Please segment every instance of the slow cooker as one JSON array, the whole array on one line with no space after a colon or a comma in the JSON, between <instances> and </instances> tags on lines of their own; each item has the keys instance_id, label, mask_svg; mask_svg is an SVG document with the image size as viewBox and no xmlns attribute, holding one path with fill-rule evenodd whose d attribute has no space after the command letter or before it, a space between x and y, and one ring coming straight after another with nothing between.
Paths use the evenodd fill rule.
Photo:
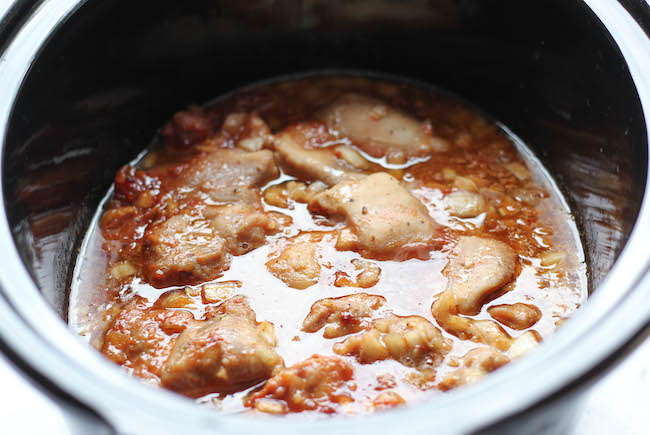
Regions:
<instances>
[{"instance_id":1,"label":"slow cooker","mask_svg":"<svg viewBox=\"0 0 650 435\"><path fill-rule=\"evenodd\" d=\"M404 433L557 434L569 430L587 388L645 337L650 325L650 208L648 197L648 132L650 108L650 7L643 1L604 0L525 2L510 0L254 0L243 2L219 0L172 1L21 0L0 7L0 143L2 148L0 222L0 348L64 408L80 433L369 433ZM251 82L285 74L340 69L385 73L433 84L471 101L508 127L531 147L560 185L576 217L586 255L591 296L578 313L536 351L475 385L415 406L369 416L316 421L219 414L171 393L147 387L123 373L71 332L66 325L68 294L75 259L94 210L110 185L116 169L136 157L172 113L192 103L199 103Z\"/></svg>"}]
</instances>

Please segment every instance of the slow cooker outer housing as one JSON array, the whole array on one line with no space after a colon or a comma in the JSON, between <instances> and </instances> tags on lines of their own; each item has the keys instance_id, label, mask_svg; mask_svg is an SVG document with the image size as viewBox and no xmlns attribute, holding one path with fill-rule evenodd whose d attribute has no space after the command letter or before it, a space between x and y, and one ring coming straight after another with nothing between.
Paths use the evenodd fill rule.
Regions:
<instances>
[{"instance_id":1,"label":"slow cooker outer housing","mask_svg":"<svg viewBox=\"0 0 650 435\"><path fill-rule=\"evenodd\" d=\"M76 419L125 432L176 432L190 426L198 432L242 433L255 431L322 432L411 432L556 433L569 427L582 389L636 342L650 319L647 246L649 223L646 196L648 143L646 118L650 104L650 48L645 33L618 2L593 0L584 2L450 1L228 1L154 2L48 0L38 3L19 1L0 24L0 127L3 139L1 180L3 196L0 234L5 256L0 268L3 349L57 396L74 405ZM90 218L118 167L135 157L173 112L253 81L277 75L320 69L373 70L417 79L445 88L480 106L518 134L536 152L560 184L574 211L583 237L594 295L579 314L532 355L499 371L481 383L427 403L375 416L317 422L225 416L195 406L185 399L138 385L66 331L64 322L73 261ZM633 10L641 20L648 20L648 8L636 4Z\"/></svg>"}]
</instances>

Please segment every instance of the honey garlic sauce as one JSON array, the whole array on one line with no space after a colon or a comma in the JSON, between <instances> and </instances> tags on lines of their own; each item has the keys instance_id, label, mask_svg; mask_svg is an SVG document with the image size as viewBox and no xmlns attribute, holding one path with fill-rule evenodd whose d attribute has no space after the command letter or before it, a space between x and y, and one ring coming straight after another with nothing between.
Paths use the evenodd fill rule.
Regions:
<instances>
[{"instance_id":1,"label":"honey garlic sauce","mask_svg":"<svg viewBox=\"0 0 650 435\"><path fill-rule=\"evenodd\" d=\"M243 255L233 256L229 267L211 282L237 282L234 294L247 295L258 322L265 321L274 324L278 351L287 368L316 354L334 357L333 345L350 337L323 338L323 329L306 333L301 327L313 304L323 299L363 293L385 297L386 303L371 316L373 320L391 313L401 316L421 316L434 324L453 345L425 387L408 379L417 371L391 359L361 365L353 356L339 356L354 366L353 387L345 386L353 401L339 405L337 412L355 414L373 411L372 401L383 389L396 392L409 404L441 394L437 384L460 366L459 360L470 350L486 346L470 340L462 340L444 330L432 315L432 303L448 287L444 271L460 235L487 237L505 242L515 251L518 261L516 278L502 289L497 297L483 305L477 316L463 316L477 320L495 320L487 310L501 304L528 304L542 312L538 322L523 331L498 323L510 336L517 337L532 329L545 339L587 298L586 270L579 237L567 205L550 176L528 150L507 129L502 130L456 100L414 86L355 77L315 77L250 88L220 100L209 108L210 117L219 124L231 113L255 112L267 123L274 135L295 122L309 121L339 97L352 92L378 98L420 120L437 138L439 150L408 158L398 155L378 157L357 149L368 164L366 172L388 172L424 204L430 216L441 228L443 247L429 252L427 259L412 258L404 261L365 259L381 269L377 283L366 288L341 285L340 276L356 277L359 273L352 261L363 258L358 252L336 249L337 231L345 229L345 223L309 213L307 204L289 200L286 209L262 201L263 210L289 216L291 221L277 233L267 237L267 243ZM109 277L112 269L121 259L102 236L99 221L100 210L87 236L77 264L71 290L69 320L72 327L99 349L106 329L128 301L135 296L143 297L152 306L163 293L172 290L194 291L190 304L178 309L189 311L199 320L211 306L202 301L199 288L207 283L156 288L136 275L116 280ZM304 289L291 288L271 273L267 263L297 236L316 235L320 272L316 283ZM259 385L231 394L208 394L196 400L226 412L244 412L243 399ZM344 145L354 148L354 143L338 131L333 130L306 139L315 150ZM167 151L165 146L155 145L145 159L151 167L185 155ZM259 190L262 196L267 189L298 178L282 173ZM389 387L377 386L380 379L388 379Z\"/></svg>"}]
</instances>

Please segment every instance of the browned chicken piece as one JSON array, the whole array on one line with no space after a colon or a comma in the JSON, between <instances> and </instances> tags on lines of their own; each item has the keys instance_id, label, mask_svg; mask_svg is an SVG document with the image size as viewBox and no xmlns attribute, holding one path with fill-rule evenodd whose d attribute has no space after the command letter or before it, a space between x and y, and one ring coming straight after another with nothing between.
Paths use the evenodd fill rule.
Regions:
<instances>
[{"instance_id":1,"label":"browned chicken piece","mask_svg":"<svg viewBox=\"0 0 650 435\"><path fill-rule=\"evenodd\" d=\"M431 218L425 206L395 179L390 174L379 172L357 180L347 180L316 196L309 206L312 212L324 214L328 216L344 218L357 238L356 247L361 254L367 257L376 257L382 259L405 258L409 248L431 244L436 240L438 226Z\"/></svg>"},{"instance_id":2,"label":"browned chicken piece","mask_svg":"<svg viewBox=\"0 0 650 435\"><path fill-rule=\"evenodd\" d=\"M242 255L264 244L267 236L278 232L284 223L281 215L277 213L265 213L247 204L237 203L228 205L207 207L203 212L203 217L184 214L173 216L165 221L146 230L144 238L144 271L147 281L157 287L187 284L197 284L217 277L230 266L231 255Z\"/></svg>"},{"instance_id":3,"label":"browned chicken piece","mask_svg":"<svg viewBox=\"0 0 650 435\"><path fill-rule=\"evenodd\" d=\"M276 340L273 325L267 322L257 322L255 314L249 306L246 297L236 296L225 301L212 313L213 317L205 321L196 321L178 336L165 365L161 378L161 386L190 396L197 397L210 393L227 393L241 390L271 377L275 371L283 366L283 359L275 352Z\"/></svg>"},{"instance_id":4,"label":"browned chicken piece","mask_svg":"<svg viewBox=\"0 0 650 435\"><path fill-rule=\"evenodd\" d=\"M476 320L458 315L457 298L453 290L449 289L440 295L438 299L432 304L432 313L438 324L447 332L458 337L462 340L470 340L479 343L483 343L501 350L508 350L512 344L513 339L502 327L495 322L490 320Z\"/></svg>"},{"instance_id":5,"label":"browned chicken piece","mask_svg":"<svg viewBox=\"0 0 650 435\"><path fill-rule=\"evenodd\" d=\"M265 146L271 144L273 138L270 130L266 123L256 114L235 112L228 115L225 119L222 125L222 133L228 136L238 147L250 152L261 150Z\"/></svg>"},{"instance_id":6,"label":"browned chicken piece","mask_svg":"<svg viewBox=\"0 0 650 435\"><path fill-rule=\"evenodd\" d=\"M363 259L353 259L351 262L359 272L356 277L352 278L346 273L342 271L336 272L336 279L334 285L337 287L350 287L369 288L378 283L381 272L381 268L376 263Z\"/></svg>"},{"instance_id":7,"label":"browned chicken piece","mask_svg":"<svg viewBox=\"0 0 650 435\"><path fill-rule=\"evenodd\" d=\"M360 293L341 297L322 299L312 305L309 315L304 320L302 330L308 332L316 332L325 326L324 338L335 338L361 331L372 316L374 312L380 308L386 303L386 299L381 296Z\"/></svg>"},{"instance_id":8,"label":"browned chicken piece","mask_svg":"<svg viewBox=\"0 0 650 435\"><path fill-rule=\"evenodd\" d=\"M163 200L162 209L168 216L171 209L175 209L179 202L194 203L194 198L220 203L244 202L254 205L259 204L259 194L255 188L262 186L279 175L272 152L267 150L248 152L241 149L224 149L213 146L206 146L201 148L204 152L197 154L187 162L174 166L165 165L146 171L127 165L120 169L115 178L115 198L141 208L150 208Z\"/></svg>"},{"instance_id":9,"label":"browned chicken piece","mask_svg":"<svg viewBox=\"0 0 650 435\"><path fill-rule=\"evenodd\" d=\"M242 282L234 280L235 281L228 281L208 283L201 286L199 290L203 304L210 304L222 302L231 297L242 287Z\"/></svg>"},{"instance_id":10,"label":"browned chicken piece","mask_svg":"<svg viewBox=\"0 0 650 435\"><path fill-rule=\"evenodd\" d=\"M162 130L162 134L165 144L181 148L186 148L198 144L207 138L214 132L215 128L204 108L195 106L183 111L177 112L170 121Z\"/></svg>"},{"instance_id":11,"label":"browned chicken piece","mask_svg":"<svg viewBox=\"0 0 650 435\"><path fill-rule=\"evenodd\" d=\"M370 170L374 165L369 161L357 150L351 146L345 145L338 145L334 148L334 152L337 157L343 160L354 168L361 171L365 171Z\"/></svg>"},{"instance_id":12,"label":"browned chicken piece","mask_svg":"<svg viewBox=\"0 0 650 435\"><path fill-rule=\"evenodd\" d=\"M375 320L371 329L359 335L353 336L340 343L334 344L334 352L340 355L350 355L356 357L361 364L369 364L380 360L393 359L408 367L420 369L427 369L434 368L439 365L446 354L451 348L451 344L432 323L420 316L410 316L406 317L391 315L384 318Z\"/></svg>"},{"instance_id":13,"label":"browned chicken piece","mask_svg":"<svg viewBox=\"0 0 650 435\"><path fill-rule=\"evenodd\" d=\"M430 127L401 111L391 107L380 100L373 98L356 94L346 94L338 99L320 114L320 118L333 128L350 138L355 145L372 156L406 160L413 157L420 157L428 155L433 151L442 151L448 148L445 141L432 135Z\"/></svg>"},{"instance_id":14,"label":"browned chicken piece","mask_svg":"<svg viewBox=\"0 0 650 435\"><path fill-rule=\"evenodd\" d=\"M376 409L387 409L396 407L402 405L406 403L404 399L398 394L392 391L384 391L377 395L372 401L373 407Z\"/></svg>"},{"instance_id":15,"label":"browned chicken piece","mask_svg":"<svg viewBox=\"0 0 650 435\"><path fill-rule=\"evenodd\" d=\"M127 261L121 261L113 264L110 268L110 276L116 280L120 280L131 276L137 273L137 270L134 265Z\"/></svg>"},{"instance_id":16,"label":"browned chicken piece","mask_svg":"<svg viewBox=\"0 0 650 435\"><path fill-rule=\"evenodd\" d=\"M491 348L477 348L471 350L464 355L462 359L462 366L449 374L440 382L439 388L445 391L459 386L473 383L479 381L482 377L508 363L511 360L507 356Z\"/></svg>"},{"instance_id":17,"label":"browned chicken piece","mask_svg":"<svg viewBox=\"0 0 650 435\"><path fill-rule=\"evenodd\" d=\"M206 218L211 219L212 227L224 240L228 252L234 255L241 255L251 251L264 244L267 236L277 233L282 227L282 221L288 218L278 213L266 213L248 204L236 203L208 208L203 212Z\"/></svg>"},{"instance_id":18,"label":"browned chicken piece","mask_svg":"<svg viewBox=\"0 0 650 435\"><path fill-rule=\"evenodd\" d=\"M351 382L353 375L353 367L348 363L337 357L315 355L307 359L281 371L276 375L267 381L262 389L252 394L245 402L245 406L254 408L262 412L277 414L285 414L290 412L317 411L324 413L335 413L338 406L353 401L348 391L356 388Z\"/></svg>"},{"instance_id":19,"label":"browned chicken piece","mask_svg":"<svg viewBox=\"0 0 650 435\"><path fill-rule=\"evenodd\" d=\"M516 254L507 244L493 239L471 236L461 236L452 257L442 273L448 278L447 289L455 293L458 313L466 315L475 315L479 313L483 304L507 283L513 279L516 271Z\"/></svg>"},{"instance_id":20,"label":"browned chicken piece","mask_svg":"<svg viewBox=\"0 0 650 435\"><path fill-rule=\"evenodd\" d=\"M209 221L196 216L186 215L177 215L147 229L144 236L143 263L145 277L148 282L157 287L164 287L172 285L197 284L217 277L222 271L228 267L230 260L225 248L225 241L215 231Z\"/></svg>"},{"instance_id":21,"label":"browned chicken piece","mask_svg":"<svg viewBox=\"0 0 650 435\"><path fill-rule=\"evenodd\" d=\"M198 301L193 298L198 296L198 292L196 292L189 287L185 289L178 289L165 292L157 299L153 306L156 308L162 308L169 309L182 308L195 309Z\"/></svg>"},{"instance_id":22,"label":"browned chicken piece","mask_svg":"<svg viewBox=\"0 0 650 435\"><path fill-rule=\"evenodd\" d=\"M277 257L270 259L266 264L268 271L282 281L288 286L292 288L303 290L317 283L320 277L321 271L321 266L319 260L320 256L318 247L316 243L308 237L303 237L299 236L288 244Z\"/></svg>"},{"instance_id":23,"label":"browned chicken piece","mask_svg":"<svg viewBox=\"0 0 650 435\"><path fill-rule=\"evenodd\" d=\"M487 208L487 203L481 194L475 192L471 192L463 190L460 190L449 193L445 198L445 204L446 208L452 216L463 218L474 218L485 212Z\"/></svg>"},{"instance_id":24,"label":"browned chicken piece","mask_svg":"<svg viewBox=\"0 0 650 435\"><path fill-rule=\"evenodd\" d=\"M514 339L497 323L489 320L476 320L460 316L459 314L472 315L478 314L484 302L494 295L499 289L513 278L516 268L516 256L509 246L500 241L472 236L461 236L453 256L442 272L448 277L447 289L432 306L432 314L440 326L448 332L462 339L483 343L501 350L509 349Z\"/></svg>"},{"instance_id":25,"label":"browned chicken piece","mask_svg":"<svg viewBox=\"0 0 650 435\"><path fill-rule=\"evenodd\" d=\"M270 205L282 208L288 208L290 205L289 200L301 203L308 203L318 194L327 189L327 187L323 182L317 181L308 184L300 181L291 180L280 184L270 186L264 190L263 195L265 202Z\"/></svg>"},{"instance_id":26,"label":"browned chicken piece","mask_svg":"<svg viewBox=\"0 0 650 435\"><path fill-rule=\"evenodd\" d=\"M335 154L329 150L325 149L310 149L305 147L293 133L292 129L290 128L275 136L274 146L280 166L288 173L297 177L315 181L320 181L331 187L345 178L346 175L355 173L356 171L342 159L337 158Z\"/></svg>"},{"instance_id":27,"label":"browned chicken piece","mask_svg":"<svg viewBox=\"0 0 650 435\"><path fill-rule=\"evenodd\" d=\"M251 188L262 186L279 175L272 152L267 150L248 152L241 149L216 149L209 152L200 154L192 159L185 167L175 182L186 191L197 190L208 196L211 201L222 203L229 203L241 201L249 203L256 203L259 199L259 194Z\"/></svg>"},{"instance_id":28,"label":"browned chicken piece","mask_svg":"<svg viewBox=\"0 0 650 435\"><path fill-rule=\"evenodd\" d=\"M491 317L503 324L515 330L524 330L529 328L536 324L540 319L543 313L536 307L530 304L518 303L510 305L507 304L491 306L487 310Z\"/></svg>"},{"instance_id":29,"label":"browned chicken piece","mask_svg":"<svg viewBox=\"0 0 650 435\"><path fill-rule=\"evenodd\" d=\"M356 286L363 288L369 288L375 285L379 280L381 272L381 268L375 263L362 259L355 259L351 262L360 273L356 277L356 283L351 283L352 287L356 284Z\"/></svg>"},{"instance_id":30,"label":"browned chicken piece","mask_svg":"<svg viewBox=\"0 0 650 435\"><path fill-rule=\"evenodd\" d=\"M445 331L458 337L463 340L470 340L478 343L482 343L502 351L508 351L511 356L518 356L526 352L536 345L542 339L536 331L529 331L515 338L511 336L496 322L489 320L476 320L458 315L455 293L448 289L439 296L432 306L432 313L437 322Z\"/></svg>"},{"instance_id":31,"label":"browned chicken piece","mask_svg":"<svg viewBox=\"0 0 650 435\"><path fill-rule=\"evenodd\" d=\"M119 234L119 230L126 224L131 222L138 212L137 208L133 206L122 206L122 207L110 209L102 216L100 224L102 228L103 233L111 236L115 233Z\"/></svg>"},{"instance_id":32,"label":"browned chicken piece","mask_svg":"<svg viewBox=\"0 0 650 435\"><path fill-rule=\"evenodd\" d=\"M102 349L102 353L113 361L128 368L131 373L152 383L159 383L163 365L170 353L174 340L183 330L194 322L193 315L188 311L159 309L151 308L144 299L138 297L128 304L117 316L107 330Z\"/></svg>"}]
</instances>

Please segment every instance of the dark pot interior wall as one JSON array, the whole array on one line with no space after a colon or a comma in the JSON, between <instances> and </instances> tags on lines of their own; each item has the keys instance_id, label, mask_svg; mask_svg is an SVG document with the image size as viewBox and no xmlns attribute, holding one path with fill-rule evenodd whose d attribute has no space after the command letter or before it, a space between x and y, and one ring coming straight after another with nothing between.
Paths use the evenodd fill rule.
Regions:
<instances>
[{"instance_id":1,"label":"dark pot interior wall","mask_svg":"<svg viewBox=\"0 0 650 435\"><path fill-rule=\"evenodd\" d=\"M622 58L598 20L579 2L554 1L538 2L471 0L356 1L338 2L322 1L198 1L114 2L88 1L48 43L29 73L14 111L3 161L5 173L5 198L19 251L48 300L64 316L72 262L94 208L110 184L117 168L134 157L173 112L191 103L200 103L235 87L274 75L324 68L368 69L420 79L464 96L507 125L534 149L559 181L577 215L591 270L590 283L594 289L613 263L631 229L642 195L647 162L645 129L638 98Z\"/></svg>"}]
</instances>

